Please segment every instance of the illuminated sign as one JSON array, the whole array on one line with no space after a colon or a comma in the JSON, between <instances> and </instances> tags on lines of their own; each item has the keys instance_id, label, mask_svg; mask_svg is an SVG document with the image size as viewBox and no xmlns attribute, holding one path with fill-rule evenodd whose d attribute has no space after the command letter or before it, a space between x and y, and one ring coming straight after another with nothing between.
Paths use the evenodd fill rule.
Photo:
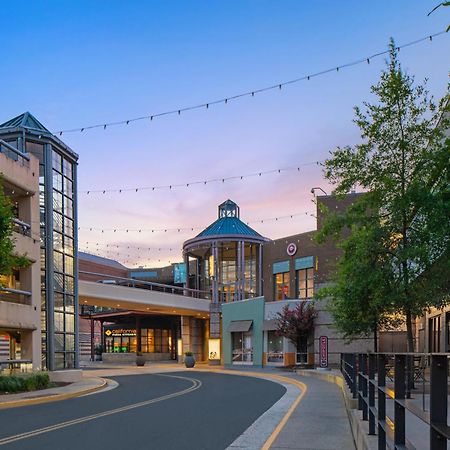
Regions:
<instances>
[{"instance_id":1,"label":"illuminated sign","mask_svg":"<svg viewBox=\"0 0 450 450\"><path fill-rule=\"evenodd\" d=\"M209 339L209 360L219 360L220 362L221 354L220 355L221 344L220 339Z\"/></svg>"},{"instance_id":2,"label":"illuminated sign","mask_svg":"<svg viewBox=\"0 0 450 450\"><path fill-rule=\"evenodd\" d=\"M296 254L297 250L297 245L294 243L289 243L287 247L287 254L290 256L292 256Z\"/></svg>"},{"instance_id":3,"label":"illuminated sign","mask_svg":"<svg viewBox=\"0 0 450 450\"><path fill-rule=\"evenodd\" d=\"M319 349L320 367L323 368L327 368L328 366L328 337L326 336L320 336L319 341Z\"/></svg>"},{"instance_id":4,"label":"illuminated sign","mask_svg":"<svg viewBox=\"0 0 450 450\"><path fill-rule=\"evenodd\" d=\"M174 283L179 284L186 283L187 281L187 277L186 264L184 263L178 263L173 265Z\"/></svg>"},{"instance_id":5,"label":"illuminated sign","mask_svg":"<svg viewBox=\"0 0 450 450\"><path fill-rule=\"evenodd\" d=\"M108 329L106 330L105 331L105 335L108 337L136 337L136 330L134 329Z\"/></svg>"}]
</instances>

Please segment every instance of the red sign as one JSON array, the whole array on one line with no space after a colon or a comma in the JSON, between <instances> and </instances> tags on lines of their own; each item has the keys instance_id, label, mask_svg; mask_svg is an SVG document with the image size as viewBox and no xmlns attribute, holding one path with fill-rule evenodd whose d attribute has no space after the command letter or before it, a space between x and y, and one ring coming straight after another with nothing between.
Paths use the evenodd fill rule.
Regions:
<instances>
[{"instance_id":1,"label":"red sign","mask_svg":"<svg viewBox=\"0 0 450 450\"><path fill-rule=\"evenodd\" d=\"M320 367L325 368L329 367L328 366L328 337L326 336L320 336L319 341L319 355L320 359L319 364L320 362Z\"/></svg>"}]
</instances>

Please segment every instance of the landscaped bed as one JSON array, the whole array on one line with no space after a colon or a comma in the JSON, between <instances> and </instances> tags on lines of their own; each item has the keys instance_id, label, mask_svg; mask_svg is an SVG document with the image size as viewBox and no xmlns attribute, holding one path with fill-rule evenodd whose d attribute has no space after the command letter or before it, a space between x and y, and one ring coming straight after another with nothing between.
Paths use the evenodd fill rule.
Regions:
<instances>
[{"instance_id":1,"label":"landscaped bed","mask_svg":"<svg viewBox=\"0 0 450 450\"><path fill-rule=\"evenodd\" d=\"M51 383L47 372L38 372L34 373L13 375L0 375L0 395L5 394L40 390L55 386L55 384Z\"/></svg>"}]
</instances>

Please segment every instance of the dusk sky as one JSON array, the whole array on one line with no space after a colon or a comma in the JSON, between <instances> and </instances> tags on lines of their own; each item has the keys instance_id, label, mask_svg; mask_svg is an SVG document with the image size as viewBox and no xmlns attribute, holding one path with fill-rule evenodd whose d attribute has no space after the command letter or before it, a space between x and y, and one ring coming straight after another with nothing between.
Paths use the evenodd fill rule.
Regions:
<instances>
[{"instance_id":1,"label":"dusk sky","mask_svg":"<svg viewBox=\"0 0 450 450\"><path fill-rule=\"evenodd\" d=\"M319 1L80 1L2 2L2 49L0 123L28 110L52 131L129 119L219 99L285 81L360 59L386 49L391 35L398 45L444 30L450 21L449 8L441 8L427 18L427 14L439 0ZM79 154L79 191L175 184L239 175L299 165L324 159L335 147L360 142L359 131L353 123L353 107L371 98L370 85L376 82L385 63L383 58L269 92L194 111L118 126L65 134L60 138ZM80 247L132 266L160 266L181 260L181 243L200 231L140 232L104 231L100 229L127 229L204 228L217 218L217 205L228 198L239 204L244 222L315 211L311 187L318 186L331 192L317 164L295 171L184 188L124 193L94 194L79 193ZM449 78L450 33L400 51L401 64L420 82L427 77L429 91L437 98L444 96ZM260 233L272 239L314 229L315 218L305 214L292 218L250 224ZM156 249L142 251L127 246ZM106 244L119 245L113 252Z\"/></svg>"}]
</instances>

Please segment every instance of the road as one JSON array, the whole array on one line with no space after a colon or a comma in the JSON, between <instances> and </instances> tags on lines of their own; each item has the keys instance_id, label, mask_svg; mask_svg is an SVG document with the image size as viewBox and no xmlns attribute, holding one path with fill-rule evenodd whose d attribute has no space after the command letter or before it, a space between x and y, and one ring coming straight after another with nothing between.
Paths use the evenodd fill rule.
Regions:
<instances>
[{"instance_id":1,"label":"road","mask_svg":"<svg viewBox=\"0 0 450 450\"><path fill-rule=\"evenodd\" d=\"M273 382L250 377L192 371L182 371L171 373L119 376L111 378L120 383L117 388L109 391L63 401L4 410L0 410L0 450L74 450L95 448L96 450L157 449L219 450L227 447L284 394L285 388Z\"/></svg>"}]
</instances>

